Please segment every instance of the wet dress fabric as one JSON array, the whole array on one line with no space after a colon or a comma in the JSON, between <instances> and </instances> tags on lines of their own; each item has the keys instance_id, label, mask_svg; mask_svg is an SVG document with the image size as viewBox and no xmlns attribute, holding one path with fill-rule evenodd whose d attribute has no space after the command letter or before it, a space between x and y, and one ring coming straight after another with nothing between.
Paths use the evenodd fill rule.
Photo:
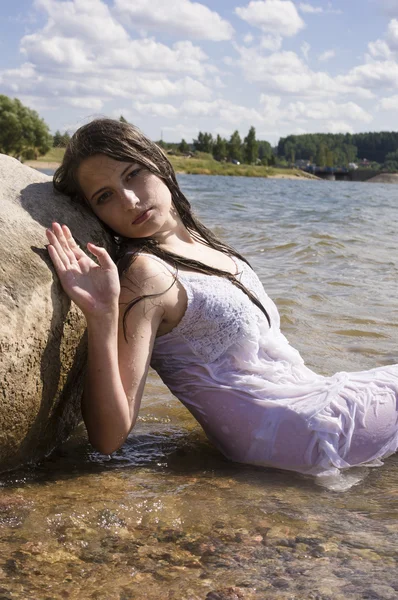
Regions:
<instances>
[{"instance_id":1,"label":"wet dress fabric","mask_svg":"<svg viewBox=\"0 0 398 600\"><path fill-rule=\"evenodd\" d=\"M280 317L275 305L265 292L260 281L252 269L243 261L235 259L239 273L236 278L260 300L270 317L271 327L264 315L242 291L226 279L205 274L179 271L177 277L187 294L187 308L182 320L171 332L156 338L151 364L172 393L186 406L201 425L209 438L225 456L234 461L291 470L310 475L336 475L340 469L366 464L382 464L380 459L398 451L398 365L385 366L362 372L341 372L329 377L319 375L306 367L298 351L292 348L280 330ZM171 267L160 261L171 271Z\"/></svg>"}]
</instances>

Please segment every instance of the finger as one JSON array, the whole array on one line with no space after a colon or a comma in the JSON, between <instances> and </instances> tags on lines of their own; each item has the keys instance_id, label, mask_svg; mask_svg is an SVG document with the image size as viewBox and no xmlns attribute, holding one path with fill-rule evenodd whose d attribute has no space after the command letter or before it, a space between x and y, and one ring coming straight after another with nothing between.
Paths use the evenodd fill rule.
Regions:
<instances>
[{"instance_id":1,"label":"finger","mask_svg":"<svg viewBox=\"0 0 398 600\"><path fill-rule=\"evenodd\" d=\"M103 268L109 269L114 267L115 264L108 253L105 248L97 246L92 243L88 243L87 246L88 250L97 258L100 265Z\"/></svg>"},{"instance_id":2,"label":"finger","mask_svg":"<svg viewBox=\"0 0 398 600\"><path fill-rule=\"evenodd\" d=\"M46 232L47 237L52 247L53 247L59 258L62 262L64 267L66 268L70 267L70 259L64 251L60 243L56 234L51 229L47 229Z\"/></svg>"},{"instance_id":3,"label":"finger","mask_svg":"<svg viewBox=\"0 0 398 600\"><path fill-rule=\"evenodd\" d=\"M53 231L57 238L59 243L69 260L71 264L76 262L76 258L74 253L70 247L69 243L64 234L63 228L57 223L53 223Z\"/></svg>"},{"instance_id":4,"label":"finger","mask_svg":"<svg viewBox=\"0 0 398 600\"><path fill-rule=\"evenodd\" d=\"M60 277L66 270L65 267L62 261L59 257L58 253L52 244L51 244L47 246L47 247L50 257L57 273Z\"/></svg>"},{"instance_id":5,"label":"finger","mask_svg":"<svg viewBox=\"0 0 398 600\"><path fill-rule=\"evenodd\" d=\"M85 252L81 249L74 239L70 230L68 226L66 225L62 225L62 229L65 237L71 250L74 254L75 256L78 260L83 257L86 256Z\"/></svg>"}]
</instances>

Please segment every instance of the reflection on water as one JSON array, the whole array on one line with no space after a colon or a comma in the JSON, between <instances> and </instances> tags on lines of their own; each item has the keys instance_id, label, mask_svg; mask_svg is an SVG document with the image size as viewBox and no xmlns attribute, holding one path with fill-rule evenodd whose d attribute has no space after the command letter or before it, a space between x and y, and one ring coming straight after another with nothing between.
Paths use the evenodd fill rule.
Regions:
<instances>
[{"instance_id":1,"label":"reflection on water","mask_svg":"<svg viewBox=\"0 0 398 600\"><path fill-rule=\"evenodd\" d=\"M87 442L83 426L61 449L41 464L4 476L0 482L0 598L35 599L180 599L187 600L284 599L392 599L398 597L398 455L388 458L381 469L352 469L340 480L315 484L313 479L291 473L230 463L215 450L190 416L151 373L138 423L125 446L111 458L94 453ZM357 370L397 361L397 243L395 229L397 210L391 187L380 185L181 176L180 182L203 220L250 259L281 312L283 330L312 368L328 375L336 370Z\"/></svg>"}]
</instances>

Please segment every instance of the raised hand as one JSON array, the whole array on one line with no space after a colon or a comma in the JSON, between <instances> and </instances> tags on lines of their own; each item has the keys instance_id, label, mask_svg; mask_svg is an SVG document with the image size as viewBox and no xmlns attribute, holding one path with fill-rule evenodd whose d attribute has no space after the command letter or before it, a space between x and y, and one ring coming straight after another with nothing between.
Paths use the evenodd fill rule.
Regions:
<instances>
[{"instance_id":1,"label":"raised hand","mask_svg":"<svg viewBox=\"0 0 398 600\"><path fill-rule=\"evenodd\" d=\"M61 226L57 223L52 223L52 229L46 229L46 234L49 241L48 251L64 290L77 305L87 317L95 317L104 315L117 308L120 292L120 286L117 268L106 250L91 243L87 244L87 248L98 260L99 265L89 257L76 243L69 229L65 224Z\"/></svg>"}]
</instances>

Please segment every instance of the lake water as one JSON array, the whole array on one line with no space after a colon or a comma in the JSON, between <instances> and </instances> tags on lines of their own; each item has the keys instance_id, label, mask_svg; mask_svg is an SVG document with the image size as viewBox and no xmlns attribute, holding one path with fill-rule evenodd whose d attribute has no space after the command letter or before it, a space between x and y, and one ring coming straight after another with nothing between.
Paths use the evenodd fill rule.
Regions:
<instances>
[{"instance_id":1,"label":"lake water","mask_svg":"<svg viewBox=\"0 0 398 600\"><path fill-rule=\"evenodd\" d=\"M290 600L397 599L398 591L398 455L390 457L380 469L354 468L340 480L322 487L311 478L292 473L228 463L211 445L193 419L151 372L139 421L124 447L109 460L91 450L83 427L58 451L41 464L4 476L0 482L0 599L37 600L79 599L116 600L142 599L215 600ZM281 311L283 331L312 369L328 375L338 370L361 370L398 361L398 308L397 287L398 265L398 188L389 185L341 182L271 180L180 175L179 180L201 220L248 258Z\"/></svg>"}]
</instances>

